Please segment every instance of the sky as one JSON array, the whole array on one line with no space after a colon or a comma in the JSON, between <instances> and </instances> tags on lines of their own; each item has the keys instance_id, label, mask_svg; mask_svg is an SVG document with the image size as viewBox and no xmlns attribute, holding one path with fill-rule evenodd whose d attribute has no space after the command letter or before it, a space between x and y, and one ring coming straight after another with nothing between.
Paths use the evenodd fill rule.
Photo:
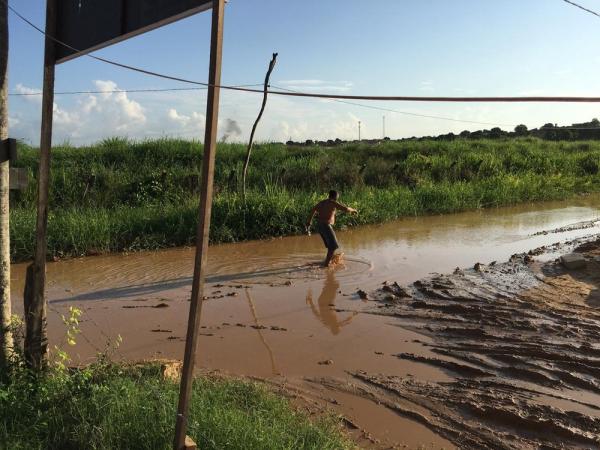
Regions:
<instances>
[{"instance_id":1,"label":"sky","mask_svg":"<svg viewBox=\"0 0 600 450\"><path fill-rule=\"evenodd\" d=\"M364 95L508 96L513 95L565 95L600 96L600 18L558 0L229 0L225 15L222 84L239 85L262 83L273 51L279 54L270 85L309 92ZM549 122L566 125L600 117L600 104L520 104L380 102L356 102L397 111L383 111L321 99L302 99L271 95L255 137L259 141L357 139L360 120L362 138L382 138L385 115L385 134L392 139L498 127L509 130L522 123L533 129ZM206 101L206 90L150 93L55 95L53 144L84 145L115 136L138 140L161 137L203 138ZM207 11L97 51L98 56L165 74L206 82L208 75L211 12ZM57 66L55 91L184 88L193 86L128 71L83 56ZM44 37L9 11L9 93L40 92L42 83ZM246 142L261 104L263 95L222 91L218 135L230 141ZM41 96L13 96L8 97L10 135L34 145L39 144ZM45 22L45 0L9 0L10 5L42 29ZM600 12L600 0L578 0L581 5ZM455 121L410 116L400 112L446 117ZM486 122L487 126L455 120Z\"/></svg>"}]
</instances>

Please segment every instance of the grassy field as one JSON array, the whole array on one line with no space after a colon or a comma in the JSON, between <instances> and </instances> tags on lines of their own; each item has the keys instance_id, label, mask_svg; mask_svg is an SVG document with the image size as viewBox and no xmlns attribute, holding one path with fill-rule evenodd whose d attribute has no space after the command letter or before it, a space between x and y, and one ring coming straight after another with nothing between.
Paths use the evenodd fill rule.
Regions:
<instances>
[{"instance_id":1,"label":"grassy field","mask_svg":"<svg viewBox=\"0 0 600 450\"><path fill-rule=\"evenodd\" d=\"M127 366L97 364L88 368L37 376L23 370L15 372L11 379L0 383L0 450L88 449L92 450L109 449L171 449L179 384L161 378L159 365ZM188 432L201 449L310 449L319 450L356 448L342 433L340 422L335 417L325 417L311 422L306 415L293 409L287 402L257 383L200 377L196 379L193 391Z\"/></svg>"},{"instance_id":2,"label":"grassy field","mask_svg":"<svg viewBox=\"0 0 600 450\"><path fill-rule=\"evenodd\" d=\"M567 198L578 193L600 191L600 141L553 142L530 138L517 139L385 142L377 145L350 144L333 147L294 147L277 144L262 144L255 147L248 177L249 193L245 203L239 194L239 177L245 151L243 144L221 144L218 149L215 179L215 198L211 233L213 242L228 242L301 233L309 208L331 188L342 191L341 201L359 209L359 216L339 218L341 227L381 222L409 215L438 214L501 206L523 202ZM170 139L138 142L110 139L88 147L58 146L53 151L49 224L49 257L62 257L120 251L131 251L194 244L202 145L188 141ZM11 218L11 252L14 261L28 260L33 254L35 214L35 182L26 191L13 194ZM32 181L37 171L37 149L22 147L16 166L28 168Z\"/></svg>"}]
</instances>

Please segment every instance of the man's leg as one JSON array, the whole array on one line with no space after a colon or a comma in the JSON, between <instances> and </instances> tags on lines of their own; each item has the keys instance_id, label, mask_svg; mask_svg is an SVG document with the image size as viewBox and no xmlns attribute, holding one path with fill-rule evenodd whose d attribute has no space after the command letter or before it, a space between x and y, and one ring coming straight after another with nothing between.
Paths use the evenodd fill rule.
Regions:
<instances>
[{"instance_id":1,"label":"man's leg","mask_svg":"<svg viewBox=\"0 0 600 450\"><path fill-rule=\"evenodd\" d=\"M324 264L325 267L328 267L334 255L335 251L335 249L328 249L328 250Z\"/></svg>"}]
</instances>

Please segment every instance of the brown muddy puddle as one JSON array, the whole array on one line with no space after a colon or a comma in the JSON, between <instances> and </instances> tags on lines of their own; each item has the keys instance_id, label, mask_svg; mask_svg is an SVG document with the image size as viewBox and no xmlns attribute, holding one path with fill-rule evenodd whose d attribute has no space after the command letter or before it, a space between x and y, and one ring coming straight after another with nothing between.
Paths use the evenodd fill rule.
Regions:
<instances>
[{"instance_id":1,"label":"brown muddy puddle","mask_svg":"<svg viewBox=\"0 0 600 450\"><path fill-rule=\"evenodd\" d=\"M344 264L334 269L322 269L316 266L324 254L319 236L304 236L210 247L208 277L197 361L202 368L238 375L266 378L285 385L344 414L357 429L353 433L362 447L452 448L456 446L435 427L419 417L432 413L414 403L408 408L392 408L375 395L351 389L339 389L340 385L354 386L359 372L441 385L454 381L455 372L416 360L398 358L397 354L413 354L432 359L439 357L434 338L413 325L409 318L385 314L364 313L373 303L359 300L356 290L374 291L386 280L408 283L435 273L450 273L457 267L472 267L474 262L506 261L510 255L555 242L587 236L600 231L600 196L591 196L567 202L555 202L444 216L409 218L378 226L363 227L337 233L345 254ZM78 345L69 349L76 363L88 361L120 335L124 341L114 354L115 358L138 359L153 357L180 359L183 353L194 249L185 249L83 258L47 264L50 348L63 341L64 329L59 318L72 305L84 309ZM556 407L590 412L593 401L574 402L552 390L538 392L531 398L540 403L555 401ZM14 310L22 311L24 264L11 267ZM460 364L460 360L448 355L445 359ZM569 226L586 222L585 226Z\"/></svg>"}]
</instances>

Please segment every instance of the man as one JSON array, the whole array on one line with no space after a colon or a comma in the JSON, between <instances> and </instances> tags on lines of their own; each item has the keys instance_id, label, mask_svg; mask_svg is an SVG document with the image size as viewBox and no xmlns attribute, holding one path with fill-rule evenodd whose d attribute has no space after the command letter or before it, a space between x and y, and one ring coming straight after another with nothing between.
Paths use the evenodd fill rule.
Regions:
<instances>
[{"instance_id":1,"label":"man","mask_svg":"<svg viewBox=\"0 0 600 450\"><path fill-rule=\"evenodd\" d=\"M306 230L310 235L310 228L315 212L317 215L317 228L328 251L324 263L325 267L329 266L335 252L339 247L335 233L332 226L335 222L335 215L337 210L341 210L348 213L357 213L357 210L342 204L337 201L339 195L337 191L331 190L327 199L323 200L313 207L306 224Z\"/></svg>"}]
</instances>

